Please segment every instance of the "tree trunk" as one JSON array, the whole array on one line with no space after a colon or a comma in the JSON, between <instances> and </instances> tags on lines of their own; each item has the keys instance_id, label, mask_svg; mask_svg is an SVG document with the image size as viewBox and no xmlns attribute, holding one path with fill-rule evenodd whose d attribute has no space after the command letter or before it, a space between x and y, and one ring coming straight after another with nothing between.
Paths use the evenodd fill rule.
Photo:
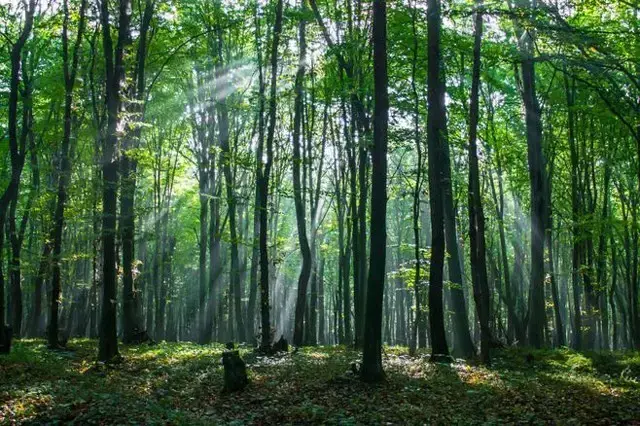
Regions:
<instances>
[{"instance_id":1,"label":"tree trunk","mask_svg":"<svg viewBox=\"0 0 640 426\"><path fill-rule=\"evenodd\" d=\"M575 115L574 111L575 87L575 80L570 83L566 73L565 74L565 89L567 101L568 117L569 142L571 162L571 167L572 221L572 280L574 312L573 323L573 334L572 345L574 349L579 350L582 348L582 322L580 296L581 292L580 277L580 252L581 252L579 239L580 229L579 224L580 206L579 185L578 181L579 177L578 154L575 138Z\"/></svg>"},{"instance_id":2,"label":"tree trunk","mask_svg":"<svg viewBox=\"0 0 640 426\"><path fill-rule=\"evenodd\" d=\"M273 160L273 145L275 133L277 100L278 49L282 28L283 0L277 0L271 51L271 83L268 110L269 124L266 141L266 161L258 176L260 217L260 286L261 298L260 302L261 310L261 347L266 350L271 348L271 334L269 288L269 259L267 239L268 229L268 208L269 182Z\"/></svg>"},{"instance_id":3,"label":"tree trunk","mask_svg":"<svg viewBox=\"0 0 640 426\"><path fill-rule=\"evenodd\" d=\"M480 323L481 359L484 364L490 364L490 343L491 339L490 324L490 297L487 273L485 231L485 222L480 185L480 178L477 149L477 130L479 118L479 97L481 62L481 47L483 28L483 6L480 0L476 0L472 80L470 103L469 136L469 168L468 187L470 255L473 288L477 314Z\"/></svg>"},{"instance_id":4,"label":"tree trunk","mask_svg":"<svg viewBox=\"0 0 640 426\"><path fill-rule=\"evenodd\" d=\"M603 200L598 247L597 279L599 292L600 293L598 298L601 315L602 345L602 349L608 350L610 347L609 326L607 306L607 276L606 269L607 247L607 242L609 231L608 221L609 211L610 184L611 174L611 167L609 158L605 158L604 171L603 194ZM612 268L610 275L615 275L616 271ZM615 250L615 246L611 246L612 250Z\"/></svg>"},{"instance_id":5,"label":"tree trunk","mask_svg":"<svg viewBox=\"0 0 640 426\"><path fill-rule=\"evenodd\" d=\"M61 254L64 223L64 213L66 205L68 182L70 178L70 167L69 154L71 141L72 121L73 91L75 83L75 79L79 58L79 49L82 42L84 27L86 0L83 1L80 7L80 18L76 40L73 51L72 64L69 63L68 34L69 15L68 4L66 0L63 3L64 12L63 35L63 67L65 86L65 101L64 112L63 137L60 154L60 160L57 189L57 197L52 234L53 247L52 258L52 278L50 302L50 310L48 330L48 344L50 348L57 348L59 344L59 335L58 314L61 292Z\"/></svg>"},{"instance_id":6,"label":"tree trunk","mask_svg":"<svg viewBox=\"0 0 640 426\"><path fill-rule=\"evenodd\" d=\"M387 183L387 140L389 103L388 94L386 8L386 2L382 0L373 0L373 27L372 34L374 73L374 120L372 158L372 176L370 238L370 263L366 297L365 324L363 347L363 360L361 376L364 381L377 382L384 378L382 363L382 322L386 259L386 242L387 238L386 225Z\"/></svg>"},{"instance_id":7,"label":"tree trunk","mask_svg":"<svg viewBox=\"0 0 640 426\"><path fill-rule=\"evenodd\" d=\"M249 283L250 289L248 306L247 311L247 319L248 337L254 343L256 339L255 332L255 313L258 285L258 269L260 261L260 247L259 243L260 229L260 196L259 192L260 186L257 183L254 198L255 207L253 213L253 233L252 256ZM256 166L255 173L257 181L262 165L262 161L265 133L264 113L265 111L264 99L265 85L263 71L262 50L260 40L260 19L258 15L258 2L256 2L254 8L255 36L255 45L257 58L258 76L258 113L257 117L258 145L255 158Z\"/></svg>"},{"instance_id":8,"label":"tree trunk","mask_svg":"<svg viewBox=\"0 0 640 426\"><path fill-rule=\"evenodd\" d=\"M428 110L427 129L431 230L432 237L429 282L429 318L431 330L432 359L437 360L449 356L444 323L443 294L443 276L445 249L443 191L444 177L440 167L443 161L446 132L445 126L446 116L444 99L445 95L444 82L440 72L442 59L440 47L441 29L441 0L428 0L427 4L428 10L427 16L428 34L428 66L427 75L428 97Z\"/></svg>"},{"instance_id":9,"label":"tree trunk","mask_svg":"<svg viewBox=\"0 0 640 426\"><path fill-rule=\"evenodd\" d=\"M327 344L326 339L325 311L325 292L324 279L325 257L322 255L320 260L317 274L318 288L318 344L323 345Z\"/></svg>"},{"instance_id":10,"label":"tree trunk","mask_svg":"<svg viewBox=\"0 0 640 426\"><path fill-rule=\"evenodd\" d=\"M103 272L103 291L98 360L103 361L108 361L118 356L117 331L116 327L117 301L116 285L117 281L115 240L116 232L117 197L117 178L118 166L116 156L116 150L118 143L118 137L117 130L120 119L121 85L125 72L124 56L125 47L129 42L130 6L130 0L119 0L118 40L114 53L109 14L108 0L102 0L101 7L101 20L103 35L103 47L105 59L106 81L107 126L103 147L102 173L103 179L103 207L102 230Z\"/></svg>"},{"instance_id":11,"label":"tree trunk","mask_svg":"<svg viewBox=\"0 0 640 426\"><path fill-rule=\"evenodd\" d=\"M230 266L230 282L233 293L233 303L235 320L237 331L237 340L244 343L246 339L245 333L246 331L243 319L240 273L239 255L238 246L237 215L234 179L231 168L232 156L229 145L229 120L226 98L218 97L218 104L219 130L219 136L221 151L221 159L225 181L227 198L230 238L231 265ZM218 78L222 77L223 73L222 35L219 29L218 36L218 55L219 61L217 73ZM230 330L234 325L230 324Z\"/></svg>"},{"instance_id":12,"label":"tree trunk","mask_svg":"<svg viewBox=\"0 0 640 426\"><path fill-rule=\"evenodd\" d=\"M609 293L608 302L610 307L612 330L612 350L618 350L618 337L619 333L618 329L616 309L615 296L617 289L617 274L618 276L617 267L618 267L617 260L617 249L613 234L608 235L610 239L611 255L611 288Z\"/></svg>"},{"instance_id":13,"label":"tree trunk","mask_svg":"<svg viewBox=\"0 0 640 426\"><path fill-rule=\"evenodd\" d=\"M420 99L418 95L416 84L416 77L418 61L418 37L416 25L417 17L417 10L414 4L412 11L413 54L411 83L414 106L414 127L413 125L414 141L417 155L416 178L416 183L413 192L413 204L412 208L414 247L414 281L415 315L412 327L409 352L414 355L418 345L418 330L424 327L423 310L422 305L423 289L423 285L421 273L422 269L422 258L420 242L420 203L422 188L422 172L423 168L422 149L422 142L420 139ZM403 303L402 290L396 292L396 297ZM402 285L402 279L397 279L397 287ZM400 251L398 248L398 265L400 265ZM404 336L402 336L399 342L405 342ZM403 314L400 321L404 321ZM400 333L404 333L402 329L399 329ZM404 309L400 310L404 315Z\"/></svg>"},{"instance_id":14,"label":"tree trunk","mask_svg":"<svg viewBox=\"0 0 640 426\"><path fill-rule=\"evenodd\" d=\"M142 132L142 127L138 123L129 136L124 138L123 145L124 150L121 159L121 181L120 228L122 248L123 284L123 343L129 343L136 333L141 332L142 324L139 323L141 306L140 293L135 287L133 272L135 259L135 215L134 208L136 187L137 161L128 150L137 148ZM137 81L132 94L136 101L131 106L138 122L142 122L144 118L144 102L146 85L145 74L145 68L147 52L147 35L153 13L154 0L145 0L145 6L140 27L140 32L136 60L135 77Z\"/></svg>"},{"instance_id":15,"label":"tree trunk","mask_svg":"<svg viewBox=\"0 0 640 426\"><path fill-rule=\"evenodd\" d=\"M306 57L306 28L305 17L300 18L299 29L299 61L295 81L295 88L293 142L293 186L298 238L302 259L302 264L299 276L295 312L293 342L294 346L302 346L304 342L304 316L306 308L307 290L311 272L312 262L311 254L307 232L305 205L303 199L305 183L301 182L300 167L303 160L301 154L300 142L301 136L301 128L304 110L303 97ZM306 0L301 0L302 10L306 10Z\"/></svg>"},{"instance_id":16,"label":"tree trunk","mask_svg":"<svg viewBox=\"0 0 640 426\"><path fill-rule=\"evenodd\" d=\"M12 200L17 199L21 175L25 160L26 135L24 125L24 115L23 119L23 132L22 137L18 138L17 123L17 113L20 71L22 60L22 50L32 30L36 3L35 0L29 0L28 6L25 11L25 21L17 41L11 46L10 57L10 65L11 69L9 89L8 110L8 122L9 148L11 167L10 179L7 187L0 197L0 332L0 346L10 347L10 342L5 342L5 337L12 338L5 335L5 290L3 269L4 263L4 251L5 225L7 214L7 210ZM23 101L29 102L28 98Z\"/></svg>"},{"instance_id":17,"label":"tree trunk","mask_svg":"<svg viewBox=\"0 0 640 426\"><path fill-rule=\"evenodd\" d=\"M527 138L531 204L530 214L531 226L531 263L528 317L528 343L532 346L538 348L544 344L544 331L546 323L544 289L544 246L545 186L544 159L542 151L542 131L541 112L537 98L534 53L534 44L535 34L532 30L524 32L519 29L522 79L522 95L525 113L526 134ZM531 5L530 0L519 0L519 6L524 9L535 9L535 4ZM532 10L522 10L529 14Z\"/></svg>"}]
</instances>

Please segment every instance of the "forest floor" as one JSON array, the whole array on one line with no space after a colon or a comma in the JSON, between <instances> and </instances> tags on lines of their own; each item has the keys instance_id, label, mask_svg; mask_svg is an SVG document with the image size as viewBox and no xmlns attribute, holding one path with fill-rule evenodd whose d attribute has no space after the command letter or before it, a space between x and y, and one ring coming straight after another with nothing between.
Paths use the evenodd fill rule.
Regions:
<instances>
[{"instance_id":1,"label":"forest floor","mask_svg":"<svg viewBox=\"0 0 640 426\"><path fill-rule=\"evenodd\" d=\"M385 348L386 383L378 385L363 384L349 372L350 363L358 360L358 353L341 347L303 348L296 353L270 358L257 357L248 348L240 350L248 364L251 383L242 393L222 395L223 371L220 361L223 346L174 343L121 347L124 363L112 367L95 365L96 341L83 339L70 341L71 351L49 352L41 340L17 340L10 355L0 356L0 424L40 424L44 423L109 424L359 424L628 424L640 425L640 353L577 353L568 349L533 352L534 364L527 363L525 350L507 349L497 352L491 369L459 362L449 365L428 363L428 356L409 358L405 348Z\"/></svg>"}]
</instances>

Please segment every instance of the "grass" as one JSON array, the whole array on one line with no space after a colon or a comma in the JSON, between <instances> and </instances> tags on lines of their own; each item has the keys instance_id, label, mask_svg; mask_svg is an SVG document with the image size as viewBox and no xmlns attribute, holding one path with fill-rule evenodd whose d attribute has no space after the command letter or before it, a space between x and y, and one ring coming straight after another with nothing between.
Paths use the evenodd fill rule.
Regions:
<instances>
[{"instance_id":1,"label":"grass","mask_svg":"<svg viewBox=\"0 0 640 426\"><path fill-rule=\"evenodd\" d=\"M256 357L248 348L240 350L248 363L251 383L243 393L221 395L223 373L220 358L224 346L177 343L121 347L125 362L112 368L95 364L96 341L72 340L73 352L52 352L39 340L17 341L10 355L0 356L0 424L216 424L437 424L640 424L640 353L579 353L566 349L532 352L535 360L532 367L525 360L527 351L508 348L495 354L493 366L489 369L460 362L450 365L430 364L425 356L410 359L405 348L385 348L386 383L378 385L365 385L348 372L350 363L358 360L358 353L339 347L305 348L294 354L271 358Z\"/></svg>"}]
</instances>

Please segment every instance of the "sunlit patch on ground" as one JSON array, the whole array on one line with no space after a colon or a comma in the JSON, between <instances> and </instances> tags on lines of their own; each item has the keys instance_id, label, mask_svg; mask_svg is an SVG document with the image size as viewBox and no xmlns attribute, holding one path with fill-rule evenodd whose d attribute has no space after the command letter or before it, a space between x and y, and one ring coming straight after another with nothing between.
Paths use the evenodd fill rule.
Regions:
<instances>
[{"instance_id":1,"label":"sunlit patch on ground","mask_svg":"<svg viewBox=\"0 0 640 426\"><path fill-rule=\"evenodd\" d=\"M387 381L379 385L365 385L352 373L350 364L360 362L360 354L342 347L302 348L296 353L267 357L256 356L248 347L239 349L249 368L250 385L240 394L222 395L223 371L220 361L224 346L181 343L121 347L124 363L116 366L96 366L96 341L84 339L70 342L74 350L53 353L39 340L18 341L11 355L0 357L0 424L75 422L79 424L309 424L424 424L443 423L483 424L490 423L628 424L640 418L640 355L636 353L598 354L581 354L565 349L553 351L535 351L533 365L524 361L528 352L511 349L496 354L492 367L486 368L460 361L448 365L430 363L427 354L409 357L405 348L385 348L384 359Z\"/></svg>"}]
</instances>

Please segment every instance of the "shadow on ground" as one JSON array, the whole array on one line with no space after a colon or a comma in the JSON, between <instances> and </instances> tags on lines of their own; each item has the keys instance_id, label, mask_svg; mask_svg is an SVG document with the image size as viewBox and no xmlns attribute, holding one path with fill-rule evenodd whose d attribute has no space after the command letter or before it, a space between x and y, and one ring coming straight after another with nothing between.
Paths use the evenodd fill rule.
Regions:
<instances>
[{"instance_id":1,"label":"shadow on ground","mask_svg":"<svg viewBox=\"0 0 640 426\"><path fill-rule=\"evenodd\" d=\"M491 369L459 362L449 365L431 364L425 356L410 358L403 348L386 348L384 359L387 381L378 385L364 385L350 371L349 365L358 360L358 353L339 347L305 348L296 353L277 357L258 357L247 348L240 350L249 364L250 384L243 393L222 395L223 375L220 359L223 345L199 345L187 343L168 343L123 347L124 363L113 367L95 366L96 341L72 340L73 352L50 352L39 339L18 341L12 354L0 358L0 423L35 424L66 422L82 424L468 424L524 423L529 424L631 424L640 418L640 382L636 375L640 369L640 357L637 353L581 354L566 349L534 352L534 364L525 362L526 352L509 348L497 353Z\"/></svg>"}]
</instances>

